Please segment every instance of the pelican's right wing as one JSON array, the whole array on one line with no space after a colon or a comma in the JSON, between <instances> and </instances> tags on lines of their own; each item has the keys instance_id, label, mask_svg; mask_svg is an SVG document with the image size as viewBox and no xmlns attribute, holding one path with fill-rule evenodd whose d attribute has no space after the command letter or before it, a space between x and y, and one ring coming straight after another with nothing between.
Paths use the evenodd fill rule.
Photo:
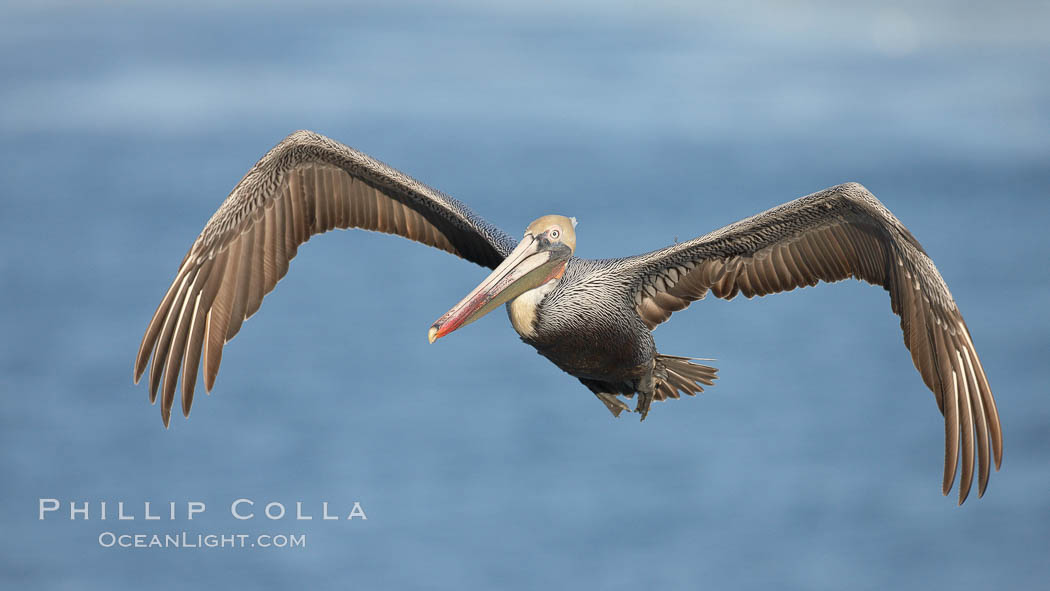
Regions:
<instances>
[{"instance_id":1,"label":"pelican's right wing","mask_svg":"<svg viewBox=\"0 0 1050 591\"><path fill-rule=\"evenodd\" d=\"M146 330L135 362L134 377L137 384L152 357L150 397L154 403L160 390L162 419L168 425L181 366L183 413L188 416L200 363L203 359L205 385L210 392L218 371L224 344L237 334L243 321L257 311L264 297L284 275L299 246L312 236L336 228L357 228L399 235L448 252L488 268L496 268L516 242L504 232L480 218L461 203L349 147L310 131L297 131L284 139L251 168L213 215L188 252Z\"/></svg>"}]
</instances>

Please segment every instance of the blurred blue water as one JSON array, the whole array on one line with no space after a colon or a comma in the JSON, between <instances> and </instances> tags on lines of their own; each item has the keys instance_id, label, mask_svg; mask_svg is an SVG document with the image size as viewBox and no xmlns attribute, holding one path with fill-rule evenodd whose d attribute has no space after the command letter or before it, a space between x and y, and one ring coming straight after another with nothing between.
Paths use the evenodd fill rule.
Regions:
<instances>
[{"instance_id":1,"label":"blurred blue water","mask_svg":"<svg viewBox=\"0 0 1050 591\"><path fill-rule=\"evenodd\" d=\"M1050 86L1046 3L959 8L947 3L880 5L741 3L741 7L655 5L643 10L582 1L555 8L360 4L226 5L99 3L10 5L0 38L0 172L2 179L0 322L2 521L0 576L12 588L112 589L148 582L150 586L474 588L689 586L828 589L1039 587L1050 575L1050 483L1045 358L1048 349ZM834 284L759 300L701 302L656 331L658 347L668 353L716 358L723 378L702 398L659 404L646 422L611 418L591 394L522 344L499 313L431 346L425 328L485 275L482 269L393 237L349 232L324 236L302 247L289 276L227 349L214 397L199 396L192 418L165 431L143 388L130 384L131 361L148 319L193 237L246 169L285 134L299 127L325 132L459 198L514 235L538 215L554 212L577 216L580 257L620 256L658 248L841 181L862 181L909 226L935 260L963 310L997 395L1006 437L1004 464L984 497L959 508L939 494L943 419L910 362L884 292L862 284ZM183 530L207 533L307 533L307 549L176 550L100 548L99 531L162 533ZM208 513L192 522L37 521L38 498L130 504L205 501ZM318 508L326 500L344 514L356 499L369 513L367 522L231 520L227 505L238 497Z\"/></svg>"}]
</instances>

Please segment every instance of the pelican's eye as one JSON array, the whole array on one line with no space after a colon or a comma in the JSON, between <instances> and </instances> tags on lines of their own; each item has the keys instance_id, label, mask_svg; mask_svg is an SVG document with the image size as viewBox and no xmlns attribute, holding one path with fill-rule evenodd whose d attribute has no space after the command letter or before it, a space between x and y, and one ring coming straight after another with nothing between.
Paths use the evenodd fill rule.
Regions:
<instances>
[{"instance_id":1,"label":"pelican's eye","mask_svg":"<svg viewBox=\"0 0 1050 591\"><path fill-rule=\"evenodd\" d=\"M559 229L555 227L550 230L548 234L550 239L555 240L556 240L560 237L560 233Z\"/></svg>"}]
</instances>

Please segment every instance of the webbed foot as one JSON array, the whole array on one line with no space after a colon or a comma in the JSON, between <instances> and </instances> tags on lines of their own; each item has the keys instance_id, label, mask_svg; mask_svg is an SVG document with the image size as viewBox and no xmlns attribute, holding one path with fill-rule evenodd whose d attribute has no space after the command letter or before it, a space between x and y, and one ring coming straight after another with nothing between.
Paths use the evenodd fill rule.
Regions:
<instances>
[{"instance_id":1,"label":"webbed foot","mask_svg":"<svg viewBox=\"0 0 1050 591\"><path fill-rule=\"evenodd\" d=\"M630 407L615 394L603 392L595 392L596 397L604 404L615 417L618 417L622 411L631 412Z\"/></svg>"},{"instance_id":2,"label":"webbed foot","mask_svg":"<svg viewBox=\"0 0 1050 591\"><path fill-rule=\"evenodd\" d=\"M637 396L637 403L635 411L641 414L640 421L644 421L649 411L651 403L653 399L653 392L638 391Z\"/></svg>"}]
</instances>

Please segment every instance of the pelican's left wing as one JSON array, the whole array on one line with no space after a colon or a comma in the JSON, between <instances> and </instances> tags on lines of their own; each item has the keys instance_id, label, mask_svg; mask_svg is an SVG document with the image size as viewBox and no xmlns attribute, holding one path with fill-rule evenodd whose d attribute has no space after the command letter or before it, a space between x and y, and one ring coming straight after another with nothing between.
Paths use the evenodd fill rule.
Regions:
<instances>
[{"instance_id":1,"label":"pelican's left wing","mask_svg":"<svg viewBox=\"0 0 1050 591\"><path fill-rule=\"evenodd\" d=\"M151 359L150 398L154 402L160 390L162 419L167 426L181 368L183 414L188 415L201 360L207 389L211 390L220 365L223 345L237 334L244 320L257 312L263 298L284 275L299 246L312 236L336 228L357 228L399 235L495 269L516 243L506 233L477 216L461 203L349 147L309 131L297 131L284 139L251 168L207 223L184 258L146 330L134 366L134 380L139 381Z\"/></svg>"},{"instance_id":2,"label":"pelican's left wing","mask_svg":"<svg viewBox=\"0 0 1050 591\"><path fill-rule=\"evenodd\" d=\"M852 277L884 287L890 294L893 311L900 316L905 343L926 385L932 390L945 419L946 450L943 489L946 495L954 482L958 458L961 452L960 504L965 500L973 480L975 438L979 473L979 495L984 493L993 456L997 470L1001 463L1002 441L1000 422L989 384L965 323L945 283L930 258L903 224L860 184L850 182L793 201L687 242L622 261L624 271L636 277L633 290L637 312L651 329L708 292L727 300L741 292L749 298Z\"/></svg>"}]
</instances>

